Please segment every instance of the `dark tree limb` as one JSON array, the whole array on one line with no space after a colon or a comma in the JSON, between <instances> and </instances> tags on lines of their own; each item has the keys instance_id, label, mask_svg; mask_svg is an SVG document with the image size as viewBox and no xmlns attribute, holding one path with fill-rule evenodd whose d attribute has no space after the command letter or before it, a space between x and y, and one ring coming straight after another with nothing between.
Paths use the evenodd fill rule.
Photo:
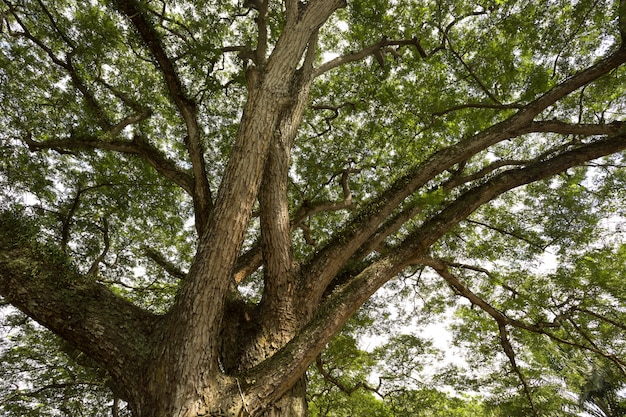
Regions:
<instances>
[{"instance_id":1,"label":"dark tree limb","mask_svg":"<svg viewBox=\"0 0 626 417\"><path fill-rule=\"evenodd\" d=\"M519 134L534 133L553 133L565 135L580 135L584 136L607 135L616 134L622 131L626 128L626 122L620 121L613 121L615 122L605 124L601 123L597 124L571 123L564 122L554 119L556 120L535 121L529 124L526 128L522 129L518 132Z\"/></svg>"},{"instance_id":2,"label":"dark tree limb","mask_svg":"<svg viewBox=\"0 0 626 417\"><path fill-rule=\"evenodd\" d=\"M515 352L511 344L506 325L504 322L498 322L500 340L503 349L513 370L518 377L522 386L525 395L527 399L532 412L535 417L539 415L534 402L531 391L526 379L516 361Z\"/></svg>"},{"instance_id":3,"label":"dark tree limb","mask_svg":"<svg viewBox=\"0 0 626 417\"><path fill-rule=\"evenodd\" d=\"M493 226L487 223L470 219L465 220L471 224L473 224L487 228L496 232L503 235L510 236L526 243L533 247L540 249L545 249L544 245L541 245L525 236L518 233L507 230L500 227Z\"/></svg>"},{"instance_id":4,"label":"dark tree limb","mask_svg":"<svg viewBox=\"0 0 626 417\"><path fill-rule=\"evenodd\" d=\"M414 261L420 264L429 266L439 274L451 287L457 294L467 299L473 305L478 307L489 315L500 325L509 326L539 334L544 335L558 343L568 345L583 350L589 351L613 362L620 367L626 367L626 362L612 354L605 352L593 345L587 345L561 337L547 329L563 327L561 321L557 319L552 323L536 323L532 324L519 320L511 318L495 308L474 293L457 277L448 270L449 262L437 259L427 256L416 257Z\"/></svg>"},{"instance_id":5,"label":"dark tree limb","mask_svg":"<svg viewBox=\"0 0 626 417\"><path fill-rule=\"evenodd\" d=\"M380 394L379 389L374 387L363 381L361 381L350 387L343 383L337 378L324 368L324 364L321 355L318 355L315 361L316 368L322 377L327 381L338 388L342 392L349 395L361 389L375 393L382 397L382 394Z\"/></svg>"},{"instance_id":6,"label":"dark tree limb","mask_svg":"<svg viewBox=\"0 0 626 417\"><path fill-rule=\"evenodd\" d=\"M449 49L457 60L461 63L469 75L476 83L489 99L493 101L497 106L504 106L500 100L494 95L486 85L480 78L469 64L465 62L462 56L452 47L451 42L449 38L447 38L447 42L449 46Z\"/></svg>"},{"instance_id":7,"label":"dark tree limb","mask_svg":"<svg viewBox=\"0 0 626 417\"><path fill-rule=\"evenodd\" d=\"M88 109L97 120L100 127L107 132L111 130L113 124L109 119L91 91L89 89L82 77L77 72L72 63L72 57L75 52L74 44L63 33L59 31L62 38L71 47L70 52L65 54L65 59L60 58L51 47L47 46L42 40L33 35L24 22L15 10L15 6L5 0L13 17L21 28L22 32L9 32L14 36L19 36L27 39L43 51L54 64L64 69L70 77L70 79L75 88L80 92L84 99ZM44 8L44 12L50 20L54 28L58 30L58 27L48 9Z\"/></svg>"},{"instance_id":8,"label":"dark tree limb","mask_svg":"<svg viewBox=\"0 0 626 417\"><path fill-rule=\"evenodd\" d=\"M98 228L102 231L103 236L103 240L104 246L101 252L92 263L86 275L92 278L97 278L98 271L99 269L99 265L104 262L108 253L110 246L109 231L107 218L105 216L102 220L102 226Z\"/></svg>"},{"instance_id":9,"label":"dark tree limb","mask_svg":"<svg viewBox=\"0 0 626 417\"><path fill-rule=\"evenodd\" d=\"M66 139L57 139L42 141L34 141L28 132L22 139L28 145L31 150L51 149L60 151L75 150L92 150L97 149L108 150L127 154L136 155L144 159L160 173L164 176L172 181L186 191L189 195L193 195L193 178L181 169L176 166L174 162L165 157L158 149L148 143L147 139L140 136L135 136L132 141L124 140L103 140L92 137L73 137Z\"/></svg>"},{"instance_id":10,"label":"dark tree limb","mask_svg":"<svg viewBox=\"0 0 626 417\"><path fill-rule=\"evenodd\" d=\"M386 48L397 47L412 46L416 48L422 57L428 57L417 38L410 39L392 40L384 38L382 40L359 51L355 52L335 58L321 65L315 69L314 76L317 77L335 68L346 65L346 64L359 61L371 56L375 56L380 63L383 58L383 52L389 52Z\"/></svg>"},{"instance_id":11,"label":"dark tree limb","mask_svg":"<svg viewBox=\"0 0 626 417\"><path fill-rule=\"evenodd\" d=\"M187 277L187 272L185 272L173 263L166 259L164 255L159 252L155 249L148 246L144 246L143 250L146 256L159 266L169 274L173 277L183 281Z\"/></svg>"},{"instance_id":12,"label":"dark tree limb","mask_svg":"<svg viewBox=\"0 0 626 417\"><path fill-rule=\"evenodd\" d=\"M510 104L478 103L466 103L453 106L441 111L434 112L433 115L436 116L441 116L457 111L467 109L483 109L506 110L519 109L523 108L523 105L514 103Z\"/></svg>"},{"instance_id":13,"label":"dark tree limb","mask_svg":"<svg viewBox=\"0 0 626 417\"><path fill-rule=\"evenodd\" d=\"M176 69L173 61L166 52L162 39L146 15L147 11L134 0L118 0L114 2L118 8L132 23L148 49L154 57L163 75L170 97L176 106L186 125L187 135L185 142L192 165L193 175L193 190L192 194L194 202L196 229L201 236L212 213L213 201L207 175L204 157L204 151L201 142L201 129L198 122L196 104L186 93L181 79Z\"/></svg>"},{"instance_id":14,"label":"dark tree limb","mask_svg":"<svg viewBox=\"0 0 626 417\"><path fill-rule=\"evenodd\" d=\"M118 381L125 381L123 385L136 383L145 353L144 348L150 345L149 341L156 322L156 317L114 294L111 290L88 277L79 275L61 253L46 247L33 246L24 240L21 233L16 235L15 230L5 230L7 226L3 225L0 246L0 295L27 315L34 319L104 366Z\"/></svg>"}]
</instances>

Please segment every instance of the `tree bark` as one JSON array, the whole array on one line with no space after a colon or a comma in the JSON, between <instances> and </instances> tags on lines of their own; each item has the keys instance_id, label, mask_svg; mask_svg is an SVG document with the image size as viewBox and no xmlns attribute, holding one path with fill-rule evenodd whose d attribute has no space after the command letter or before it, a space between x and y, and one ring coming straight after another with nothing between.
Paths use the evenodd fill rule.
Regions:
<instances>
[{"instance_id":1,"label":"tree bark","mask_svg":"<svg viewBox=\"0 0 626 417\"><path fill-rule=\"evenodd\" d=\"M80 275L61 254L20 237L21 232L0 226L0 296L71 343L107 370L113 380L115 393L128 402L135 417L258 416L263 417L306 417L306 369L351 316L379 288L410 264L419 263L427 249L482 205L516 187L548 177L576 165L626 148L622 122L609 125L570 125L554 121L533 121L541 112L583 86L614 70L626 61L624 48L558 85L526 105L509 118L437 152L413 168L359 210L343 230L301 266L296 263L293 253L288 189L291 151L316 73L314 63L317 30L336 9L344 5L342 0L287 1L285 28L267 59L265 41L260 44L247 73L249 95L224 175L214 199L209 188L195 104L187 97L177 70L140 2L133 0L115 0L118 9L129 19L157 63L188 134L186 145L191 163L191 172L184 172L139 135L132 140L81 138L35 141L28 135L24 141L33 149L103 149L139 155L193 198L199 242L196 255L169 312L160 317L136 307L87 275ZM412 228L399 244L378 256L365 259L390 235L415 215L419 208L404 202L438 176L500 142L532 132L607 136L534 160L522 161L515 167L494 172L492 176L464 177L444 184L451 188L468 186L456 200L441 203L429 218ZM264 296L258 305L248 305L233 288L259 265L263 265ZM257 251L251 251L247 265L238 267L244 239L257 199L260 207L260 237ZM352 260L363 263L337 284L337 278Z\"/></svg>"}]
</instances>

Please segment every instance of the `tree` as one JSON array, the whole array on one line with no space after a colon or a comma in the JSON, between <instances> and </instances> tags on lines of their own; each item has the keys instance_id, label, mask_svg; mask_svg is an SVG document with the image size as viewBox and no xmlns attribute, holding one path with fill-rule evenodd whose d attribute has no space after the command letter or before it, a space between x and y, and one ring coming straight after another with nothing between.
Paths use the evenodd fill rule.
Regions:
<instances>
[{"instance_id":1,"label":"tree","mask_svg":"<svg viewBox=\"0 0 626 417\"><path fill-rule=\"evenodd\" d=\"M484 347L483 354L501 351L509 373L501 378L518 387L523 406L531 415L541 415L540 362L538 345L574 347L609 362L624 375L623 263L591 266L584 256L621 257L620 240L608 240L603 220L623 217L625 128L624 124L626 1L535 2L391 1L150 1L3 0L0 10L0 94L2 210L0 253L0 290L3 300L57 335L54 344L65 349L64 361L88 365L135 417L222 415L302 416L306 414L306 372L355 312L385 284L391 291L411 276L429 308L441 311L463 299L458 314L468 319L457 331ZM534 273L528 267L547 251L557 254L563 266L553 274ZM429 398L428 390L406 398Z\"/></svg>"}]
</instances>

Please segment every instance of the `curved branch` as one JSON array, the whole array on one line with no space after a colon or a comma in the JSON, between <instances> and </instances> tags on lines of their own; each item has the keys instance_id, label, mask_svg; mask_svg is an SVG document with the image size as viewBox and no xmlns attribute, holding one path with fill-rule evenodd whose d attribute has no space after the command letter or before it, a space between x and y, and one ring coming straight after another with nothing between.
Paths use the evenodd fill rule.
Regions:
<instances>
[{"instance_id":1,"label":"curved branch","mask_svg":"<svg viewBox=\"0 0 626 417\"><path fill-rule=\"evenodd\" d=\"M383 52L397 53L396 50L390 51L385 49L395 46L399 48L406 46L414 46L418 51L420 55L424 58L428 56L417 38L411 38L413 39L397 40L392 40L384 39L359 51L338 57L324 63L314 70L314 77L317 77L333 69L346 64L362 60L369 56L375 56L379 62L381 61Z\"/></svg>"},{"instance_id":2,"label":"curved branch","mask_svg":"<svg viewBox=\"0 0 626 417\"><path fill-rule=\"evenodd\" d=\"M375 393L381 396L378 389L371 386L368 383L361 381L351 387L348 387L337 378L333 377L329 372L325 370L321 355L318 355L315 361L316 368L322 377L327 381L338 388L342 392L349 395L361 389Z\"/></svg>"},{"instance_id":3,"label":"curved branch","mask_svg":"<svg viewBox=\"0 0 626 417\"><path fill-rule=\"evenodd\" d=\"M163 75L171 98L178 109L186 125L187 135L185 142L192 164L193 174L193 190L192 194L194 202L196 228L201 236L211 214L213 203L205 165L203 148L201 142L201 130L197 118L196 103L186 94L180 77L171 58L167 54L161 38L140 5L133 0L116 0L115 3L120 10L129 19L156 60Z\"/></svg>"},{"instance_id":4,"label":"curved branch","mask_svg":"<svg viewBox=\"0 0 626 417\"><path fill-rule=\"evenodd\" d=\"M100 127L107 131L111 131L113 123L107 117L104 111L94 96L76 70L72 63L72 56L75 52L72 42L67 39L66 35L59 31L60 35L72 50L65 55L65 60L58 57L53 50L40 39L33 35L22 20L15 11L15 6L10 3L5 1L8 5L11 13L13 17L22 29L22 32L12 32L12 36L20 36L26 38L44 52L54 64L64 69L70 77L70 79L75 88L81 93L86 103L88 109L95 117ZM49 18L53 27L58 31L58 28L49 11L44 7L44 12Z\"/></svg>"},{"instance_id":5,"label":"curved branch","mask_svg":"<svg viewBox=\"0 0 626 417\"><path fill-rule=\"evenodd\" d=\"M506 235L522 241L530 245L539 249L545 249L545 247L520 234L506 230L502 228L498 227L479 221L468 219L466 221L471 224L478 225L494 231L503 235Z\"/></svg>"},{"instance_id":6,"label":"curved branch","mask_svg":"<svg viewBox=\"0 0 626 417\"><path fill-rule=\"evenodd\" d=\"M506 355L513 370L518 377L522 386L524 392L534 416L539 416L535 406L529 386L521 370L517 364L514 350L510 341L505 323L498 321L499 335L502 347Z\"/></svg>"},{"instance_id":7,"label":"curved branch","mask_svg":"<svg viewBox=\"0 0 626 417\"><path fill-rule=\"evenodd\" d=\"M500 311L475 294L453 274L449 271L447 262L426 256L413 259L417 263L429 266L435 270L451 287L457 294L462 296L491 316L497 322L499 326L511 326L538 334L544 335L559 343L571 346L594 353L607 359L615 363L619 366L626 366L626 362L622 359L602 351L594 345L590 346L580 344L560 337L546 330L547 327L557 327L560 325L556 322L547 326L545 323L533 324L526 323L522 321L510 318Z\"/></svg>"},{"instance_id":8,"label":"curved branch","mask_svg":"<svg viewBox=\"0 0 626 417\"><path fill-rule=\"evenodd\" d=\"M308 271L303 288L305 298L319 299L343 264L349 259L377 232L378 228L385 220L405 199L438 175L493 145L525 133L530 133L533 120L539 113L580 87L589 83L608 73L626 62L626 50L620 50L559 84L529 104L512 116L473 136L462 140L456 144L438 151L421 164L410 169L406 174L391 185L387 190L363 205L363 210L323 248L303 268ZM534 125L535 129L545 128L547 125Z\"/></svg>"},{"instance_id":9,"label":"curved branch","mask_svg":"<svg viewBox=\"0 0 626 417\"><path fill-rule=\"evenodd\" d=\"M193 195L193 178L176 166L175 163L166 158L160 151L148 143L146 138L139 136L135 136L132 141L122 140L103 140L92 137L72 137L68 139L57 139L42 141L34 141L28 132L22 139L28 145L31 150L50 149L59 151L72 150L90 150L97 149L108 150L142 157L160 173L185 190L189 195Z\"/></svg>"},{"instance_id":10,"label":"curved branch","mask_svg":"<svg viewBox=\"0 0 626 417\"><path fill-rule=\"evenodd\" d=\"M107 254L109 250L110 244L108 224L107 218L104 216L102 227L98 227L101 229L103 236L103 241L104 245L103 249L96 259L93 262L88 271L86 275L92 278L97 278L98 271L99 269L99 265L104 262Z\"/></svg>"},{"instance_id":11,"label":"curved branch","mask_svg":"<svg viewBox=\"0 0 626 417\"><path fill-rule=\"evenodd\" d=\"M470 65L465 62L462 57L452 46L450 39L446 35L447 42L450 47L450 50L452 53L463 66L469 74L472 79L477 83L479 87L487 96L490 99L498 106L503 106L502 102L496 97L482 81L474 71Z\"/></svg>"},{"instance_id":12,"label":"curved branch","mask_svg":"<svg viewBox=\"0 0 626 417\"><path fill-rule=\"evenodd\" d=\"M66 340L72 345L99 362L116 378L127 383L136 383L145 353L142 346L149 346L149 339L157 318L115 294L107 288L86 276L80 276L61 253L52 248L29 244L20 229L14 230L11 225L1 224L0 232L0 295L23 312Z\"/></svg>"},{"instance_id":13,"label":"curved branch","mask_svg":"<svg viewBox=\"0 0 626 417\"><path fill-rule=\"evenodd\" d=\"M343 198L341 201L315 201L313 202L305 201L301 207L295 213L291 222L291 229L293 230L301 225L305 219L319 213L347 209L354 207L351 190L349 184L349 174L360 171L357 169L346 168L341 173L341 182ZM334 175L329 182L335 177Z\"/></svg>"},{"instance_id":14,"label":"curved branch","mask_svg":"<svg viewBox=\"0 0 626 417\"><path fill-rule=\"evenodd\" d=\"M148 246L144 246L143 250L146 256L162 268L169 274L174 277L181 280L185 280L187 273L183 271L177 266L173 263L166 259L161 253L154 249Z\"/></svg>"},{"instance_id":15,"label":"curved branch","mask_svg":"<svg viewBox=\"0 0 626 417\"><path fill-rule=\"evenodd\" d=\"M626 324L618 322L615 320L606 317L598 313L597 313L585 308L580 308L574 307L575 310L582 312L598 319L599 320L604 321L618 328L626 331Z\"/></svg>"},{"instance_id":16,"label":"curved branch","mask_svg":"<svg viewBox=\"0 0 626 417\"><path fill-rule=\"evenodd\" d=\"M328 110L332 111L332 115L324 117L324 121L326 125L326 129L316 135L318 137L322 136L327 133L331 131L332 128L331 121L339 117L339 110L344 107L349 106L355 109L355 104L351 102L346 102L337 106L325 105L314 105L310 107L314 110Z\"/></svg>"},{"instance_id":17,"label":"curved branch","mask_svg":"<svg viewBox=\"0 0 626 417\"><path fill-rule=\"evenodd\" d=\"M495 103L497 104L489 103L466 103L450 107L444 110L432 113L435 116L442 116L455 111L472 108L475 109L489 109L500 110L521 109L525 106L513 103L511 104L503 104Z\"/></svg>"},{"instance_id":18,"label":"curved branch","mask_svg":"<svg viewBox=\"0 0 626 417\"><path fill-rule=\"evenodd\" d=\"M537 413L528 384L516 361L515 352L512 346L508 335L507 326L511 324L512 320L508 318L505 314L496 309L472 292L455 276L449 272L447 263L443 261L428 258L422 260L422 263L432 267L451 287L456 293L468 299L474 305L476 305L491 316L496 321L498 326L501 345L506 355L513 370L519 379L534 415L537 415Z\"/></svg>"}]
</instances>

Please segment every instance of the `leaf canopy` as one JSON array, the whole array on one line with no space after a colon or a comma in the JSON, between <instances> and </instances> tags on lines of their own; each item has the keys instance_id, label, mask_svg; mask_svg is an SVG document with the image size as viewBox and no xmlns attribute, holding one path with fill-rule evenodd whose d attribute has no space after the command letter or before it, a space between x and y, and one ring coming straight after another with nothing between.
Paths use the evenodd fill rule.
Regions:
<instances>
[{"instance_id":1,"label":"leaf canopy","mask_svg":"<svg viewBox=\"0 0 626 417\"><path fill-rule=\"evenodd\" d=\"M291 150L287 194L294 261L308 273L327 252L349 246L360 230L372 229L369 241L359 242L323 291L324 298L351 285L379 261L413 247L419 256L398 263L397 271L324 350L309 370L312 416L366 416L577 415L585 404L593 415L621 416L626 375L626 248L624 238L626 171L622 144L613 151L598 150L601 144L625 135L626 83L621 34L623 2L606 0L555 1L354 1L336 12L318 29L309 99ZM271 54L289 23L283 2L178 1L135 2L152 31L152 45L115 2L71 0L0 2L0 201L2 232L22 234L69 257L78 272L156 315L169 311L194 261L200 238L197 167L184 108L194 108L208 190L220 190L251 90L250 69L263 68L261 53ZM0 410L6 415L106 415L112 403L116 414L119 397L107 387L107 374L98 366L76 367L80 355L24 316L4 310ZM458 351L468 353L467 365L434 366L444 356L421 329L436 322L449 323ZM256 266L237 282L242 297L252 306L264 299L264 269ZM257 202L242 244L241 264L257 250L263 234ZM381 341L377 347L366 348L368 338ZM3 236L3 249L18 244ZM597 406L611 394L612 407Z\"/></svg>"}]
</instances>

